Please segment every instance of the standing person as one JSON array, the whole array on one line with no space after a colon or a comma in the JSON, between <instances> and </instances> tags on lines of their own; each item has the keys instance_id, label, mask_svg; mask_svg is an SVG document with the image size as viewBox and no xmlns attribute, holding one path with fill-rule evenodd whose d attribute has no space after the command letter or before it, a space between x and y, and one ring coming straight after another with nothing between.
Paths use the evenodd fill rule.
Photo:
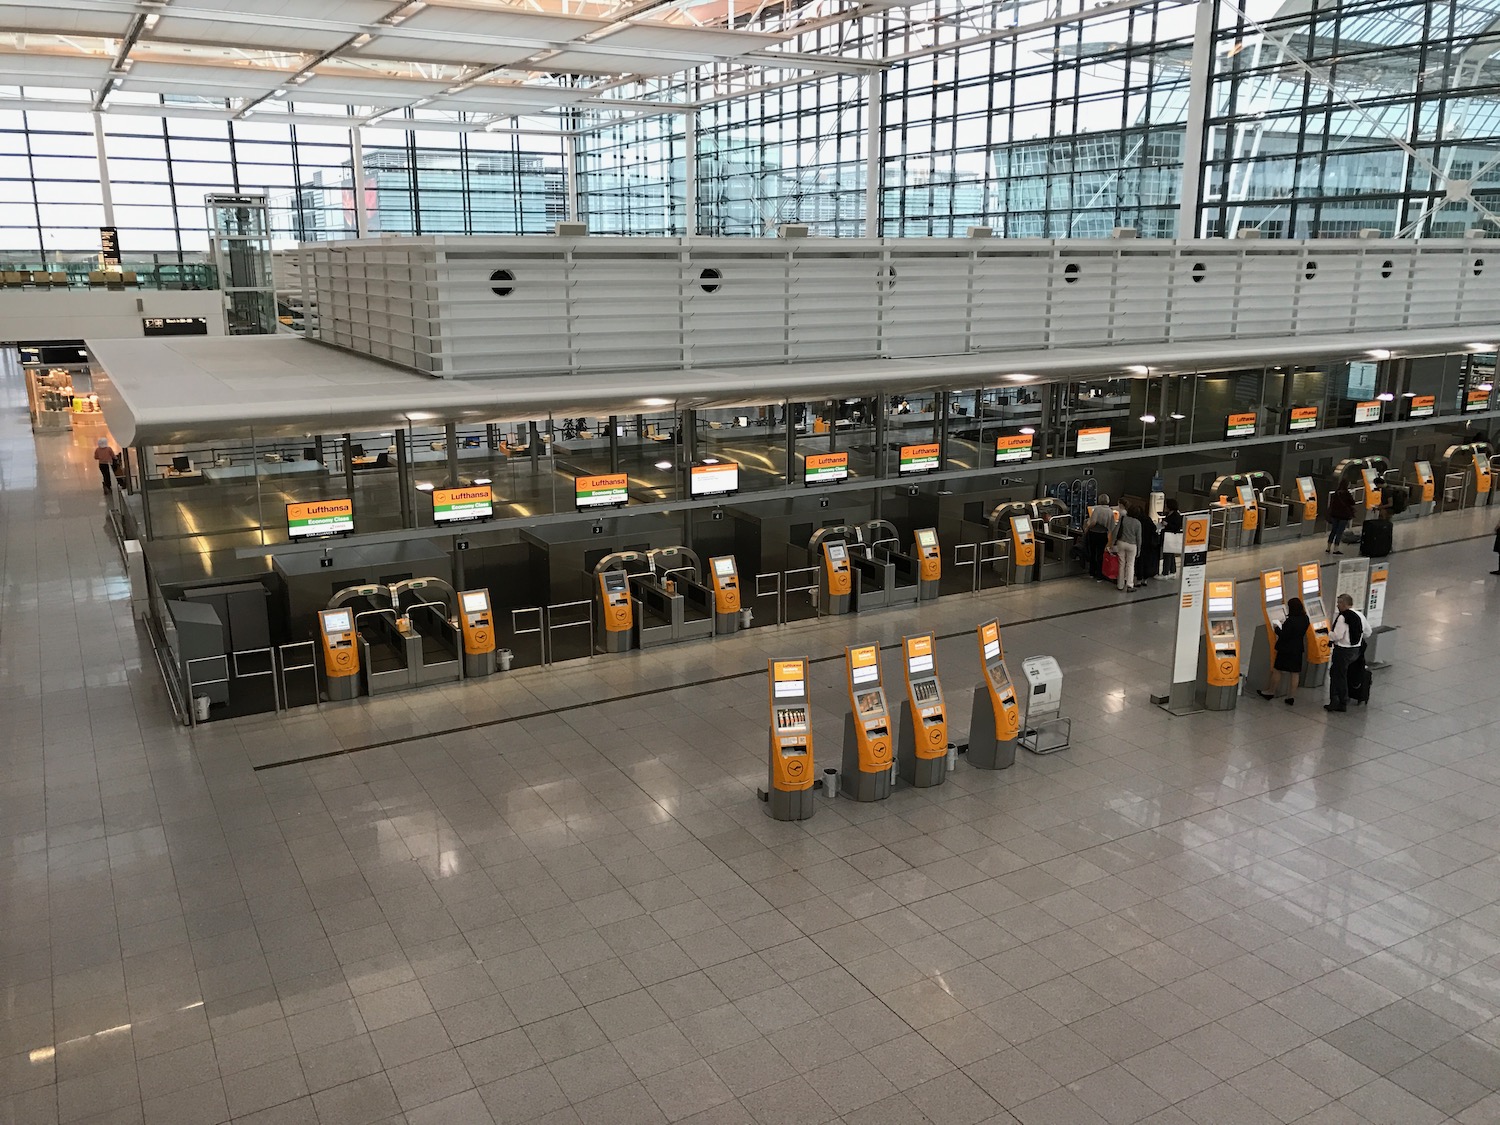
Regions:
<instances>
[{"instance_id":1,"label":"standing person","mask_svg":"<svg viewBox=\"0 0 1500 1125\"><path fill-rule=\"evenodd\" d=\"M1332 659L1328 676L1330 700L1324 709L1331 712L1346 712L1350 694L1349 686L1350 670L1363 647L1366 622L1363 616L1353 609L1353 598L1346 593L1337 597L1337 612L1331 633Z\"/></svg>"},{"instance_id":2,"label":"standing person","mask_svg":"<svg viewBox=\"0 0 1500 1125\"><path fill-rule=\"evenodd\" d=\"M106 438L98 438L94 454L101 476L103 493L107 497L113 489L114 466L117 455Z\"/></svg>"},{"instance_id":3,"label":"standing person","mask_svg":"<svg viewBox=\"0 0 1500 1125\"><path fill-rule=\"evenodd\" d=\"M1142 528L1139 520L1121 501L1118 511L1118 520L1114 534L1106 549L1114 551L1119 557L1119 570L1116 587L1123 592L1132 592L1136 589L1135 578L1135 565L1142 541Z\"/></svg>"},{"instance_id":4,"label":"standing person","mask_svg":"<svg viewBox=\"0 0 1500 1125\"><path fill-rule=\"evenodd\" d=\"M1311 624L1301 598L1293 597L1288 601L1286 617L1276 631L1273 666L1268 691L1256 691L1265 700L1272 700L1278 691L1282 674L1289 674L1289 685L1285 703L1293 706L1305 656L1306 640Z\"/></svg>"},{"instance_id":5,"label":"standing person","mask_svg":"<svg viewBox=\"0 0 1500 1125\"><path fill-rule=\"evenodd\" d=\"M1096 504L1090 511L1084 526L1084 541L1090 576L1097 581L1103 581L1103 556L1113 533L1115 516L1107 495L1100 494Z\"/></svg>"},{"instance_id":6,"label":"standing person","mask_svg":"<svg viewBox=\"0 0 1500 1125\"><path fill-rule=\"evenodd\" d=\"M1329 528L1327 546L1324 553L1341 554L1340 546L1343 535L1355 515L1355 499L1347 484L1341 482L1329 501L1327 512Z\"/></svg>"},{"instance_id":7,"label":"standing person","mask_svg":"<svg viewBox=\"0 0 1500 1125\"><path fill-rule=\"evenodd\" d=\"M1155 520L1151 518L1143 507L1131 513L1139 520L1142 531L1142 541L1135 568L1135 581L1138 586L1149 582L1158 575L1161 566L1162 550L1162 534Z\"/></svg>"},{"instance_id":8,"label":"standing person","mask_svg":"<svg viewBox=\"0 0 1500 1125\"><path fill-rule=\"evenodd\" d=\"M1183 549L1184 518L1175 499L1166 499L1165 504L1165 513L1163 523L1163 559L1162 572L1163 576L1176 574L1177 560Z\"/></svg>"},{"instance_id":9,"label":"standing person","mask_svg":"<svg viewBox=\"0 0 1500 1125\"><path fill-rule=\"evenodd\" d=\"M1493 549L1497 556L1497 569L1489 572L1494 575L1500 575L1500 522L1497 522L1495 530L1495 537L1493 545Z\"/></svg>"}]
</instances>

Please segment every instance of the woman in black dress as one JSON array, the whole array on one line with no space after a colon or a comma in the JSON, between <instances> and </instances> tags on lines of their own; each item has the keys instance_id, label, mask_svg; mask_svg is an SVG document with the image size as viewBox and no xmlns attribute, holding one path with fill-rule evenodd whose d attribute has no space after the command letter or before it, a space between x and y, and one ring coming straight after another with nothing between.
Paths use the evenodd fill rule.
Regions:
<instances>
[{"instance_id":1,"label":"woman in black dress","mask_svg":"<svg viewBox=\"0 0 1500 1125\"><path fill-rule=\"evenodd\" d=\"M1268 701L1274 698L1280 685L1281 676L1285 673L1289 675L1289 685L1285 703L1291 705L1295 703L1295 696L1304 660L1307 634L1311 624L1301 598L1293 597L1288 601L1286 617L1276 631L1273 667L1269 684L1269 691L1257 691L1258 696Z\"/></svg>"},{"instance_id":2,"label":"woman in black dress","mask_svg":"<svg viewBox=\"0 0 1500 1125\"><path fill-rule=\"evenodd\" d=\"M1491 574L1500 575L1500 523L1497 523L1495 530L1495 536L1493 549L1497 555L1497 569L1490 572Z\"/></svg>"}]
</instances>

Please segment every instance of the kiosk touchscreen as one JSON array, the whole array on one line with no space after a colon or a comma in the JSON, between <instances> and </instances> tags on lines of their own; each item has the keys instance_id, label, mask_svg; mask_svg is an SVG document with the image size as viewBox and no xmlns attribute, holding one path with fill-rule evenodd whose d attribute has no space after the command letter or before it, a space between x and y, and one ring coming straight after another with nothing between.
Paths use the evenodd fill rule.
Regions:
<instances>
[{"instance_id":1,"label":"kiosk touchscreen","mask_svg":"<svg viewBox=\"0 0 1500 1125\"><path fill-rule=\"evenodd\" d=\"M1319 687L1325 683L1331 658L1331 626L1328 609L1321 592L1321 566L1317 563L1305 563L1300 565L1298 573L1301 595L1310 623L1301 684L1308 687Z\"/></svg>"},{"instance_id":2,"label":"kiosk touchscreen","mask_svg":"<svg viewBox=\"0 0 1500 1125\"><path fill-rule=\"evenodd\" d=\"M835 615L848 613L851 608L852 596L852 573L847 544L839 540L828 540L823 543L823 565L820 578L824 603L824 612Z\"/></svg>"},{"instance_id":3,"label":"kiosk touchscreen","mask_svg":"<svg viewBox=\"0 0 1500 1125\"><path fill-rule=\"evenodd\" d=\"M998 619L978 625L976 630L983 680L974 687L967 757L970 765L982 769L1004 769L1013 764L1020 731L1020 711L1016 690L1005 663Z\"/></svg>"},{"instance_id":4,"label":"kiosk touchscreen","mask_svg":"<svg viewBox=\"0 0 1500 1125\"><path fill-rule=\"evenodd\" d=\"M1205 709L1218 711L1233 710L1237 705L1240 683L1240 644L1232 581L1209 581L1205 606L1205 635L1199 663L1199 681Z\"/></svg>"},{"instance_id":5,"label":"kiosk touchscreen","mask_svg":"<svg viewBox=\"0 0 1500 1125\"><path fill-rule=\"evenodd\" d=\"M839 780L841 794L857 801L870 802L887 798L891 790L894 761L892 746L891 718L882 684L878 644L866 644L846 647L846 662L850 707L845 719L842 764Z\"/></svg>"},{"instance_id":6,"label":"kiosk touchscreen","mask_svg":"<svg viewBox=\"0 0 1500 1125\"><path fill-rule=\"evenodd\" d=\"M487 590L462 591L459 595L460 609L459 621L463 642L464 660L464 675L468 678L491 675L496 671L496 638L489 595Z\"/></svg>"},{"instance_id":7,"label":"kiosk touchscreen","mask_svg":"<svg viewBox=\"0 0 1500 1125\"><path fill-rule=\"evenodd\" d=\"M1035 565L1036 561L1036 544L1030 516L1011 516L1009 521L1011 529L1012 561L1017 576L1023 580L1036 577Z\"/></svg>"},{"instance_id":8,"label":"kiosk touchscreen","mask_svg":"<svg viewBox=\"0 0 1500 1125\"><path fill-rule=\"evenodd\" d=\"M931 600L938 597L941 574L940 550L936 528L920 528L915 531L915 548L913 553L919 564L919 601Z\"/></svg>"},{"instance_id":9,"label":"kiosk touchscreen","mask_svg":"<svg viewBox=\"0 0 1500 1125\"><path fill-rule=\"evenodd\" d=\"M741 608L741 600L736 563L734 556L718 556L710 558L709 567L715 602L715 633L733 633L738 627Z\"/></svg>"},{"instance_id":10,"label":"kiosk touchscreen","mask_svg":"<svg viewBox=\"0 0 1500 1125\"><path fill-rule=\"evenodd\" d=\"M929 633L903 638L903 663L907 692L902 704L897 749L898 771L902 779L917 787L930 787L945 783L947 772L947 727L944 701L935 666L935 637Z\"/></svg>"},{"instance_id":11,"label":"kiosk touchscreen","mask_svg":"<svg viewBox=\"0 0 1500 1125\"><path fill-rule=\"evenodd\" d=\"M1253 541L1259 522L1259 508L1253 484L1247 483L1239 483L1236 489L1238 501L1244 509L1242 520L1242 529L1248 541Z\"/></svg>"},{"instance_id":12,"label":"kiosk touchscreen","mask_svg":"<svg viewBox=\"0 0 1500 1125\"><path fill-rule=\"evenodd\" d=\"M359 692L360 657L357 645L352 609L342 608L319 611L319 636L323 657L326 695L329 700L342 700L354 698Z\"/></svg>"},{"instance_id":13,"label":"kiosk touchscreen","mask_svg":"<svg viewBox=\"0 0 1500 1125\"><path fill-rule=\"evenodd\" d=\"M625 652L631 647L632 633L634 622L627 573L620 569L607 569L597 575L599 601L603 625L603 651L608 652Z\"/></svg>"},{"instance_id":14,"label":"kiosk touchscreen","mask_svg":"<svg viewBox=\"0 0 1500 1125\"><path fill-rule=\"evenodd\" d=\"M1425 460L1413 462L1413 467L1416 485L1412 506L1419 515L1427 515L1432 513L1435 502L1435 480L1431 463Z\"/></svg>"},{"instance_id":15,"label":"kiosk touchscreen","mask_svg":"<svg viewBox=\"0 0 1500 1125\"><path fill-rule=\"evenodd\" d=\"M815 810L813 783L814 779L813 744L809 710L808 659L773 659L768 662L769 699L769 743L768 788L760 793L768 815L778 820L791 821L810 818Z\"/></svg>"},{"instance_id":16,"label":"kiosk touchscreen","mask_svg":"<svg viewBox=\"0 0 1500 1125\"><path fill-rule=\"evenodd\" d=\"M1298 495L1301 502L1301 520L1303 524L1310 526L1316 523L1318 512L1317 491L1313 478L1300 476L1295 479Z\"/></svg>"},{"instance_id":17,"label":"kiosk touchscreen","mask_svg":"<svg viewBox=\"0 0 1500 1125\"><path fill-rule=\"evenodd\" d=\"M1360 469L1364 490L1364 508L1367 512L1378 509L1381 505L1382 498L1378 483L1379 475L1374 467L1364 466Z\"/></svg>"}]
</instances>

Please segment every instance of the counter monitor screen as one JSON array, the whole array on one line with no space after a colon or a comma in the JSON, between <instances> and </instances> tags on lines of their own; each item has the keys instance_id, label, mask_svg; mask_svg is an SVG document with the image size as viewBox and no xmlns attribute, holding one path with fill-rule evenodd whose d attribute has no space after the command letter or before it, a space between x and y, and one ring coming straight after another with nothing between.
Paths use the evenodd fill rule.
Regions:
<instances>
[{"instance_id":1,"label":"counter monitor screen","mask_svg":"<svg viewBox=\"0 0 1500 1125\"><path fill-rule=\"evenodd\" d=\"M1234 610L1234 601L1232 597L1210 597L1208 601L1208 613L1213 614L1232 614Z\"/></svg>"},{"instance_id":2,"label":"counter monitor screen","mask_svg":"<svg viewBox=\"0 0 1500 1125\"><path fill-rule=\"evenodd\" d=\"M1034 448L1034 434L1021 434L1019 435L1001 435L996 438L995 463L1000 464L1030 460L1033 456Z\"/></svg>"},{"instance_id":3,"label":"counter monitor screen","mask_svg":"<svg viewBox=\"0 0 1500 1125\"><path fill-rule=\"evenodd\" d=\"M832 542L827 545L827 555L830 561L835 562L843 562L847 560L847 549L844 543L840 542Z\"/></svg>"},{"instance_id":4,"label":"counter monitor screen","mask_svg":"<svg viewBox=\"0 0 1500 1125\"><path fill-rule=\"evenodd\" d=\"M288 538L294 540L334 535L354 531L353 500L346 498L287 504Z\"/></svg>"},{"instance_id":5,"label":"counter monitor screen","mask_svg":"<svg viewBox=\"0 0 1500 1125\"><path fill-rule=\"evenodd\" d=\"M349 631L352 627L352 612L347 610L331 611L323 613L323 624L326 632L332 633Z\"/></svg>"},{"instance_id":6,"label":"counter monitor screen","mask_svg":"<svg viewBox=\"0 0 1500 1125\"><path fill-rule=\"evenodd\" d=\"M917 541L921 547L929 549L937 547L936 533L934 529L921 529L917 531Z\"/></svg>"},{"instance_id":7,"label":"counter monitor screen","mask_svg":"<svg viewBox=\"0 0 1500 1125\"><path fill-rule=\"evenodd\" d=\"M724 579L735 577L735 564L732 558L724 557L713 560L714 572L719 578Z\"/></svg>"},{"instance_id":8,"label":"counter monitor screen","mask_svg":"<svg viewBox=\"0 0 1500 1125\"><path fill-rule=\"evenodd\" d=\"M739 465L731 462L715 462L707 464L696 464L691 467L690 478L690 490L693 497L734 494L739 488Z\"/></svg>"},{"instance_id":9,"label":"counter monitor screen","mask_svg":"<svg viewBox=\"0 0 1500 1125\"><path fill-rule=\"evenodd\" d=\"M1232 414L1227 417L1225 435L1227 439L1246 437L1255 437L1258 419L1257 411Z\"/></svg>"},{"instance_id":10,"label":"counter monitor screen","mask_svg":"<svg viewBox=\"0 0 1500 1125\"><path fill-rule=\"evenodd\" d=\"M465 592L462 596L462 608L465 613L479 613L488 610L486 594L475 592Z\"/></svg>"},{"instance_id":11,"label":"counter monitor screen","mask_svg":"<svg viewBox=\"0 0 1500 1125\"><path fill-rule=\"evenodd\" d=\"M1110 426L1081 428L1078 432L1077 439L1077 453L1092 453L1108 451L1110 447L1111 431Z\"/></svg>"},{"instance_id":12,"label":"counter monitor screen","mask_svg":"<svg viewBox=\"0 0 1500 1125\"><path fill-rule=\"evenodd\" d=\"M1435 416L1436 396L1414 396L1409 401L1408 418L1423 418Z\"/></svg>"},{"instance_id":13,"label":"counter monitor screen","mask_svg":"<svg viewBox=\"0 0 1500 1125\"><path fill-rule=\"evenodd\" d=\"M1318 420L1318 407L1313 406L1309 407L1292 407L1288 427L1289 432L1298 432L1316 429Z\"/></svg>"},{"instance_id":14,"label":"counter monitor screen","mask_svg":"<svg viewBox=\"0 0 1500 1125\"><path fill-rule=\"evenodd\" d=\"M899 450L898 475L932 472L940 468L940 445L932 443L913 445L902 445Z\"/></svg>"},{"instance_id":15,"label":"counter monitor screen","mask_svg":"<svg viewBox=\"0 0 1500 1125\"><path fill-rule=\"evenodd\" d=\"M191 471L192 465L191 459L187 456L181 455L172 457L172 467L175 472L180 473L186 473Z\"/></svg>"}]
</instances>

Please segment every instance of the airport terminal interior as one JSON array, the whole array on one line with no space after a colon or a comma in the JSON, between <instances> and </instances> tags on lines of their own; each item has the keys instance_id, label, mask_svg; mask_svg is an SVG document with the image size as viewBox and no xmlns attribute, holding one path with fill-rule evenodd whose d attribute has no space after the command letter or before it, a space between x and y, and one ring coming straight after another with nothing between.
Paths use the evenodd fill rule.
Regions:
<instances>
[{"instance_id":1,"label":"airport terminal interior","mask_svg":"<svg viewBox=\"0 0 1500 1125\"><path fill-rule=\"evenodd\" d=\"M1500 514L1494 381L1500 344L1500 16L1496 0L847 0L751 5L728 0L8 0L0 26L0 1125L1500 1125Z\"/></svg>"}]
</instances>

